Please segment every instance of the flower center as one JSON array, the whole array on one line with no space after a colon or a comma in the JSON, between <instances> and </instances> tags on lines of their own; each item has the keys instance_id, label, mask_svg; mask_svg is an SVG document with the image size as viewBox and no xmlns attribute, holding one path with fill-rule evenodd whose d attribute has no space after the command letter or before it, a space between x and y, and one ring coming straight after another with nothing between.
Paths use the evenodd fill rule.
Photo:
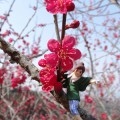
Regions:
<instances>
[{"instance_id":1,"label":"flower center","mask_svg":"<svg viewBox=\"0 0 120 120\"><path fill-rule=\"evenodd\" d=\"M65 51L62 49L61 49L58 54L59 57L63 59L66 59L67 56L66 51Z\"/></svg>"},{"instance_id":2,"label":"flower center","mask_svg":"<svg viewBox=\"0 0 120 120\"><path fill-rule=\"evenodd\" d=\"M62 8L63 3L63 0L58 0L59 7L60 5Z\"/></svg>"}]
</instances>

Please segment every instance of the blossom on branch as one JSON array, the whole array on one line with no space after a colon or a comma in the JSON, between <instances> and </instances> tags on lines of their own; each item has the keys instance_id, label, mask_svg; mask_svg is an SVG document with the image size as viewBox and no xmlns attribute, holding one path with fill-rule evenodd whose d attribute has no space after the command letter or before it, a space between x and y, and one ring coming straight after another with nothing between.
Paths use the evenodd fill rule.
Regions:
<instances>
[{"instance_id":1,"label":"blossom on branch","mask_svg":"<svg viewBox=\"0 0 120 120\"><path fill-rule=\"evenodd\" d=\"M102 120L107 120L107 114L106 113L102 113L101 116Z\"/></svg>"},{"instance_id":2,"label":"blossom on branch","mask_svg":"<svg viewBox=\"0 0 120 120\"><path fill-rule=\"evenodd\" d=\"M91 104L93 102L93 98L88 95L85 95L85 102Z\"/></svg>"},{"instance_id":3,"label":"blossom on branch","mask_svg":"<svg viewBox=\"0 0 120 120\"><path fill-rule=\"evenodd\" d=\"M39 59L38 65L44 68L40 70L39 74L40 78L40 82L41 82L43 86L42 85L42 90L47 91L51 91L56 83L57 83L57 77L55 73L54 73L56 69L55 70L55 66L54 68L52 63L51 65L49 64L48 64L46 59L41 59L40 61ZM47 56L46 54L44 57ZM51 66L52 64L52 68Z\"/></svg>"},{"instance_id":4,"label":"blossom on branch","mask_svg":"<svg viewBox=\"0 0 120 120\"><path fill-rule=\"evenodd\" d=\"M0 68L0 84L3 84L4 78L5 69Z\"/></svg>"},{"instance_id":5,"label":"blossom on branch","mask_svg":"<svg viewBox=\"0 0 120 120\"><path fill-rule=\"evenodd\" d=\"M74 20L71 24L67 24L65 27L66 30L70 28L73 28L74 29L79 27L80 23L78 20Z\"/></svg>"},{"instance_id":6,"label":"blossom on branch","mask_svg":"<svg viewBox=\"0 0 120 120\"><path fill-rule=\"evenodd\" d=\"M70 36L65 36L63 40L62 39L62 44L60 44L60 42L54 39L51 39L49 40L47 45L49 50L52 52L48 54L46 54L44 55L44 59L39 60L38 65L44 69L41 69L39 73L40 79L40 81L42 84L43 85L42 88L44 91L50 91L54 88L56 92L60 92L62 89L62 84L59 82L57 82L57 77L56 73L57 69L59 66L59 64L62 70L63 71L61 72L70 70L73 66L73 61L79 59L81 56L81 52L77 49L73 48L76 43L76 39L74 37Z\"/></svg>"},{"instance_id":7,"label":"blossom on branch","mask_svg":"<svg viewBox=\"0 0 120 120\"><path fill-rule=\"evenodd\" d=\"M71 69L73 66L73 60L76 60L80 58L81 56L81 52L77 49L73 48L76 42L76 39L74 37L70 36L65 36L63 40L62 41L62 45L60 45L60 44L57 40L53 39L49 40L47 45L49 50L54 53L56 53L53 55L56 55L56 59L58 56L59 60L59 61L61 65L61 67L63 71L67 71ZM53 62L57 62L55 60L51 58Z\"/></svg>"},{"instance_id":8,"label":"blossom on branch","mask_svg":"<svg viewBox=\"0 0 120 120\"><path fill-rule=\"evenodd\" d=\"M72 1L74 0L45 0L46 7L47 11L53 14L62 13L62 14L66 14L66 13L74 10L75 6L73 2Z\"/></svg>"},{"instance_id":9,"label":"blossom on branch","mask_svg":"<svg viewBox=\"0 0 120 120\"><path fill-rule=\"evenodd\" d=\"M23 84L24 83L26 79L26 75L22 74L24 75L21 74L20 76L18 75L17 77L13 77L11 80L11 84L12 88L14 88L18 86L19 84Z\"/></svg>"}]
</instances>

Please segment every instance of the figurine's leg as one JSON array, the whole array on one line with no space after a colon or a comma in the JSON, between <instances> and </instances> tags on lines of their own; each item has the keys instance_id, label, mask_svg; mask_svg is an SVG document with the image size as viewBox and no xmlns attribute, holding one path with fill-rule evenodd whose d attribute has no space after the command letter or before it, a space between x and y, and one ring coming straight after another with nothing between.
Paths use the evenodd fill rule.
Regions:
<instances>
[{"instance_id":1,"label":"figurine's leg","mask_svg":"<svg viewBox=\"0 0 120 120\"><path fill-rule=\"evenodd\" d=\"M79 100L69 100L69 108L72 115L74 116L75 120L82 120L79 114L78 110Z\"/></svg>"}]
</instances>

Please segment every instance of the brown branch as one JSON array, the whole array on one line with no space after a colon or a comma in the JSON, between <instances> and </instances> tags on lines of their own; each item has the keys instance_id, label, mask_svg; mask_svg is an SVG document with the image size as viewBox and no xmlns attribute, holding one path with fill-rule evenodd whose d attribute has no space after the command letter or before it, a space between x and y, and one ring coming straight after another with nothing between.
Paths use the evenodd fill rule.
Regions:
<instances>
[{"instance_id":1,"label":"brown branch","mask_svg":"<svg viewBox=\"0 0 120 120\"><path fill-rule=\"evenodd\" d=\"M61 39L61 43L65 35L65 31L66 19L67 14L63 14L63 18L62 25L62 30Z\"/></svg>"},{"instance_id":2,"label":"brown branch","mask_svg":"<svg viewBox=\"0 0 120 120\"><path fill-rule=\"evenodd\" d=\"M0 116L0 120L5 120L5 118L1 113Z\"/></svg>"},{"instance_id":3,"label":"brown branch","mask_svg":"<svg viewBox=\"0 0 120 120\"><path fill-rule=\"evenodd\" d=\"M36 81L40 82L39 73L39 71L36 66L32 64L28 58L26 58L26 56L21 54L20 52L8 43L5 41L0 37L0 49L1 49L10 56L13 61L17 63L22 67L31 75L32 79L36 80ZM59 94L54 91L51 91L51 94L56 98L57 102L63 105L63 107L69 111L68 102L66 97L63 91L62 90L60 94ZM82 119L85 120L97 120L94 117L87 113L87 111L83 110L85 109L79 108L79 112Z\"/></svg>"},{"instance_id":4,"label":"brown branch","mask_svg":"<svg viewBox=\"0 0 120 120\"><path fill-rule=\"evenodd\" d=\"M55 27L57 38L58 41L60 41L59 28L58 26L57 15L54 15L54 19Z\"/></svg>"},{"instance_id":5,"label":"brown branch","mask_svg":"<svg viewBox=\"0 0 120 120\"><path fill-rule=\"evenodd\" d=\"M18 49L16 49L8 43L1 38L0 39L0 48L11 57L11 60L10 61L18 63L22 68L23 68L31 75L32 79L34 79L39 82L40 78L39 80L39 71L33 63L32 65L32 62L25 56L18 51L16 50Z\"/></svg>"}]
</instances>

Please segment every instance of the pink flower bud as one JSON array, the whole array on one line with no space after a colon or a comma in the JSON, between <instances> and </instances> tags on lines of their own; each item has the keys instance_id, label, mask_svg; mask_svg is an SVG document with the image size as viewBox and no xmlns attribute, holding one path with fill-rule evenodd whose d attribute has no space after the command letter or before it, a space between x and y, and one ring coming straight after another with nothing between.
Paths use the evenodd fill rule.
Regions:
<instances>
[{"instance_id":1,"label":"pink flower bud","mask_svg":"<svg viewBox=\"0 0 120 120\"><path fill-rule=\"evenodd\" d=\"M70 25L71 28L78 28L80 24L80 22L76 20L74 20Z\"/></svg>"},{"instance_id":2,"label":"pink flower bud","mask_svg":"<svg viewBox=\"0 0 120 120\"><path fill-rule=\"evenodd\" d=\"M79 21L75 20L70 24L68 26L68 23L65 27L66 30L70 28L73 28L74 29L79 27L80 23Z\"/></svg>"},{"instance_id":3,"label":"pink flower bud","mask_svg":"<svg viewBox=\"0 0 120 120\"><path fill-rule=\"evenodd\" d=\"M75 4L71 2L70 1L67 5L67 12L73 11L75 7Z\"/></svg>"}]
</instances>

